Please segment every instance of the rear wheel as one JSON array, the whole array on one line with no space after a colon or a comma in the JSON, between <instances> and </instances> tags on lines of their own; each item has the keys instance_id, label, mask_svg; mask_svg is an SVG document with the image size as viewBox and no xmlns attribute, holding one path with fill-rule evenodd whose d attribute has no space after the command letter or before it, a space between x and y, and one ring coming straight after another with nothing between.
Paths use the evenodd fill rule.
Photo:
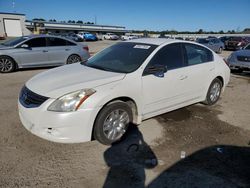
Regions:
<instances>
[{"instance_id":1,"label":"rear wheel","mask_svg":"<svg viewBox=\"0 0 250 188\"><path fill-rule=\"evenodd\" d=\"M15 62L10 57L6 56L1 56L0 59L0 72L2 73L6 73L13 72L16 68Z\"/></svg>"},{"instance_id":2,"label":"rear wheel","mask_svg":"<svg viewBox=\"0 0 250 188\"><path fill-rule=\"evenodd\" d=\"M71 64L76 63L81 61L81 60L80 56L73 54L74 55L70 55L68 58L66 63L69 64Z\"/></svg>"},{"instance_id":3,"label":"rear wheel","mask_svg":"<svg viewBox=\"0 0 250 188\"><path fill-rule=\"evenodd\" d=\"M210 85L210 86L207 93L206 100L203 102L208 105L212 105L216 103L218 100L220 96L222 88L222 82L217 78L215 79L214 79Z\"/></svg>"},{"instance_id":4,"label":"rear wheel","mask_svg":"<svg viewBox=\"0 0 250 188\"><path fill-rule=\"evenodd\" d=\"M109 145L120 140L127 130L128 127L130 122L132 122L132 113L131 108L124 102L119 102L121 101L109 104L101 110L96 119L94 127L94 138L100 142L101 143L107 145Z\"/></svg>"}]
</instances>

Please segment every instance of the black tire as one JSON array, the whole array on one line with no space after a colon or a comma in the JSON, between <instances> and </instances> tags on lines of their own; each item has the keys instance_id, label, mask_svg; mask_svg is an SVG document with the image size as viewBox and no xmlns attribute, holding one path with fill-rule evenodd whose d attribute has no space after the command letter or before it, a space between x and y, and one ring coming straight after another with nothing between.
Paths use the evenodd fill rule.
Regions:
<instances>
[{"instance_id":1,"label":"black tire","mask_svg":"<svg viewBox=\"0 0 250 188\"><path fill-rule=\"evenodd\" d=\"M12 72L16 70L16 65L15 61L11 58L7 56L0 56L0 73L8 73Z\"/></svg>"},{"instance_id":2,"label":"black tire","mask_svg":"<svg viewBox=\"0 0 250 188\"><path fill-rule=\"evenodd\" d=\"M222 84L221 80L220 80L217 78L215 78L210 85L206 96L206 100L203 103L207 105L212 105L214 104L219 100L223 84ZM212 89L214 89L214 85L218 86L219 87L218 94L216 91L216 97L214 98L210 95L213 95L214 90Z\"/></svg>"},{"instance_id":3,"label":"black tire","mask_svg":"<svg viewBox=\"0 0 250 188\"><path fill-rule=\"evenodd\" d=\"M130 107L124 102L120 101L116 101L118 102L111 103L104 107L99 113L95 121L93 133L94 139L95 139L101 143L107 145L111 145L111 144L120 140L127 130L129 125L133 120L132 111ZM119 110L123 111L127 113L129 119L125 126L124 127L124 133L121 134L123 135L119 135L119 138L115 139L109 139L107 135L104 132L104 124L114 111L116 111ZM114 127L114 121L112 121L112 127Z\"/></svg>"},{"instance_id":4,"label":"black tire","mask_svg":"<svg viewBox=\"0 0 250 188\"><path fill-rule=\"evenodd\" d=\"M73 54L69 56L67 60L66 64L71 64L79 62L81 62L81 57L79 55Z\"/></svg>"}]
</instances>

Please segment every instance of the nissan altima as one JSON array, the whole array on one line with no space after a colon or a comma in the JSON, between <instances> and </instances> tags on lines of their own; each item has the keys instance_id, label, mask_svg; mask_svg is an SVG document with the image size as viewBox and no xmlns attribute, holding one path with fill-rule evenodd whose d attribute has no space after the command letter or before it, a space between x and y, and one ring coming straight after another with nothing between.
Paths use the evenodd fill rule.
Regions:
<instances>
[{"instance_id":1,"label":"nissan altima","mask_svg":"<svg viewBox=\"0 0 250 188\"><path fill-rule=\"evenodd\" d=\"M76 143L88 141L95 139L104 144L108 145L120 140L129 126L135 126L135 124L140 124L143 120L199 102L209 105L215 104L224 90L229 81L230 75L230 69L223 59L210 49L202 45L192 42L167 39L145 39L132 40L125 42L120 42L103 50L84 62L60 67L46 71L35 76L28 81L23 87L20 93L18 105L19 107L19 115L22 123L27 130L40 137L51 141L65 143Z\"/></svg>"}]
</instances>

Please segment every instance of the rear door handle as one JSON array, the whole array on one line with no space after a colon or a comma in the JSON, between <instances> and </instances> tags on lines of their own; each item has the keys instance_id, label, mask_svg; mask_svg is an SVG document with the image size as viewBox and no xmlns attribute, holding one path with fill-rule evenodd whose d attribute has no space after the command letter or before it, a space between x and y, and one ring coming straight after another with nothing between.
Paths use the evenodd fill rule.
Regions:
<instances>
[{"instance_id":1,"label":"rear door handle","mask_svg":"<svg viewBox=\"0 0 250 188\"><path fill-rule=\"evenodd\" d=\"M65 51L69 51L71 49L65 49Z\"/></svg>"},{"instance_id":2,"label":"rear door handle","mask_svg":"<svg viewBox=\"0 0 250 188\"><path fill-rule=\"evenodd\" d=\"M48 50L43 50L43 52L48 52Z\"/></svg>"},{"instance_id":3,"label":"rear door handle","mask_svg":"<svg viewBox=\"0 0 250 188\"><path fill-rule=\"evenodd\" d=\"M185 75L185 77L183 74L181 77L180 75L180 80L184 80L188 78L189 77Z\"/></svg>"}]
</instances>

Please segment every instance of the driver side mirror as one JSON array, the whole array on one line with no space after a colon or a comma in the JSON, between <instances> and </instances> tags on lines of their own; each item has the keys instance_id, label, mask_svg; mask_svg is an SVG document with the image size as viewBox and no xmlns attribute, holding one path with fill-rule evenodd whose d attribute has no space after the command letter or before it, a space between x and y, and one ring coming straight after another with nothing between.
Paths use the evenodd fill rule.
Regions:
<instances>
[{"instance_id":1,"label":"driver side mirror","mask_svg":"<svg viewBox=\"0 0 250 188\"><path fill-rule=\"evenodd\" d=\"M22 43L21 48L30 49L29 45L27 44L23 44Z\"/></svg>"},{"instance_id":2,"label":"driver side mirror","mask_svg":"<svg viewBox=\"0 0 250 188\"><path fill-rule=\"evenodd\" d=\"M168 72L167 71L167 70L166 66L159 64L155 64L157 65L151 66L146 67L145 71L144 71L143 75L148 75L152 74L157 77L164 77L164 73Z\"/></svg>"}]
</instances>

